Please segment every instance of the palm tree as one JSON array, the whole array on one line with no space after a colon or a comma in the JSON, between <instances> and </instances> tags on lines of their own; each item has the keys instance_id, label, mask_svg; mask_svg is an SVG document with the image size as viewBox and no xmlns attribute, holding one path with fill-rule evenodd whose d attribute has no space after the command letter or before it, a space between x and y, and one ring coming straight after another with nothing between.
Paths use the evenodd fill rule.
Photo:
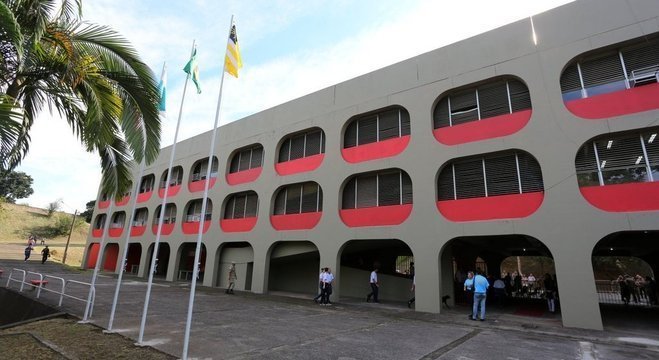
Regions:
<instances>
[{"instance_id":1,"label":"palm tree","mask_svg":"<svg viewBox=\"0 0 659 360\"><path fill-rule=\"evenodd\" d=\"M47 107L52 113L53 109L66 120L87 152L98 152L103 174L102 191L110 195L125 194L130 186L130 166L145 159L150 164L157 156L160 144L160 122L158 110L159 95L154 74L143 62L127 40L108 27L86 23L81 20L81 0L0 0L0 134L0 170L10 170L16 167L28 153L30 142L30 129L41 112Z\"/></svg>"}]
</instances>

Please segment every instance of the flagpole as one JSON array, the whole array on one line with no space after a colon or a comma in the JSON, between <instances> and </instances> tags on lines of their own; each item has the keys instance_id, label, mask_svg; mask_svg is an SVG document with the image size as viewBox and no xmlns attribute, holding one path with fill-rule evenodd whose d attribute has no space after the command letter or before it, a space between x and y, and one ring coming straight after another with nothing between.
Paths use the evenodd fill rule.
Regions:
<instances>
[{"instance_id":1,"label":"flagpole","mask_svg":"<svg viewBox=\"0 0 659 360\"><path fill-rule=\"evenodd\" d=\"M110 205L106 214L106 218L100 243L99 244L99 249L97 255L96 262L89 291L88 293L88 297L83 318L82 323L87 323L91 312L93 312L93 298L95 298L95 285L99 270L101 261L101 256L104 251L105 242L107 235L109 231L109 227L111 219L111 215L114 207L115 198L113 195L110 199Z\"/></svg>"},{"instance_id":2,"label":"flagpole","mask_svg":"<svg viewBox=\"0 0 659 360\"><path fill-rule=\"evenodd\" d=\"M164 194L162 199L156 236L151 262L149 269L149 273L145 298L142 315L138 340L137 345L142 345L151 292L153 282L153 278L159 249L159 245L162 231L162 227L164 223L164 217L172 173L173 162L174 160L182 113L187 86L190 76L188 73L185 80L182 97L177 122L172 148L169 161L165 187ZM193 40L191 51L191 55L195 48L195 40Z\"/></svg>"},{"instance_id":3,"label":"flagpole","mask_svg":"<svg viewBox=\"0 0 659 360\"><path fill-rule=\"evenodd\" d=\"M187 318L184 339L184 344L182 356L183 360L187 359L189 343L189 339L196 287L196 283L199 270L199 261L201 249L202 238L206 213L206 209L208 198L209 185L211 181L210 177L213 157L215 150L215 144L219 118L222 96L223 83L225 78L226 62L223 57L223 67L217 104L214 123L211 138L211 143L209 151L209 155L208 164L206 172L206 179L202 204L199 230L198 233L195 254L195 258L193 264L193 272L190 291ZM234 16L232 14L228 34L231 34Z\"/></svg>"},{"instance_id":4,"label":"flagpole","mask_svg":"<svg viewBox=\"0 0 659 360\"><path fill-rule=\"evenodd\" d=\"M146 159L144 158L140 165L140 168L138 176L135 180L135 185L133 189L133 198L131 202L131 215L128 221L127 231L124 244L124 250L121 259L121 264L118 276L113 299L110 317L107 330L108 332L112 331L113 324L116 307L117 302L124 271L131 233L132 222L135 216L138 192L144 171ZM145 133L143 151L146 152L146 135ZM143 157L146 157L145 152Z\"/></svg>"}]
</instances>

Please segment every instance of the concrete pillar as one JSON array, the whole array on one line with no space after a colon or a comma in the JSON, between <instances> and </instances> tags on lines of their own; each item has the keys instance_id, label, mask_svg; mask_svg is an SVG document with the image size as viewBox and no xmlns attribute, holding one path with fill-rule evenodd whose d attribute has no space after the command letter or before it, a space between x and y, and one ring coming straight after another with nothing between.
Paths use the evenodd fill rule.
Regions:
<instances>
[{"instance_id":1,"label":"concrete pillar","mask_svg":"<svg viewBox=\"0 0 659 360\"><path fill-rule=\"evenodd\" d=\"M170 247L170 253L166 277L166 281L174 281L177 279L178 267L179 267L181 250L183 244L181 242L176 250ZM160 243L162 249L162 242L161 244Z\"/></svg>"},{"instance_id":2,"label":"concrete pillar","mask_svg":"<svg viewBox=\"0 0 659 360\"><path fill-rule=\"evenodd\" d=\"M270 262L270 252L273 245L261 245L259 246L254 246L253 250L254 254L254 263L252 279L252 293L262 294L267 292Z\"/></svg>"},{"instance_id":3,"label":"concrete pillar","mask_svg":"<svg viewBox=\"0 0 659 360\"><path fill-rule=\"evenodd\" d=\"M215 270L217 265L217 259L219 255L218 246L205 244L206 246L206 257L204 267L204 275L203 286L210 287L215 286L216 282L217 271Z\"/></svg>"},{"instance_id":4,"label":"concrete pillar","mask_svg":"<svg viewBox=\"0 0 659 360\"><path fill-rule=\"evenodd\" d=\"M141 243L142 249L140 257L140 264L138 270L138 277L143 278L148 274L149 269L151 265L149 261L150 246L151 245L147 244L146 245Z\"/></svg>"}]
</instances>

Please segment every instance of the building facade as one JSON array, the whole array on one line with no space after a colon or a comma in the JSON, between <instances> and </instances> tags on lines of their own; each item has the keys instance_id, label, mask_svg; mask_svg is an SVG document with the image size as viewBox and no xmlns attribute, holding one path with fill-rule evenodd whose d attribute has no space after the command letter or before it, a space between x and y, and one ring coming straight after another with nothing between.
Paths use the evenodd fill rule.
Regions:
<instances>
[{"instance_id":1,"label":"building facade","mask_svg":"<svg viewBox=\"0 0 659 360\"><path fill-rule=\"evenodd\" d=\"M170 281L191 279L197 230L204 227L201 267L203 286L226 287L229 263L235 262L238 276L236 288L257 293L280 291L314 294L320 266L332 268L336 278L333 297L364 297L368 291L368 275L373 267L380 268L381 299L401 302L410 297L411 273L416 276L416 310L439 313L442 295L454 295L456 270L473 268L477 257L496 275L503 259L510 256L537 255L550 257L554 260L564 326L601 329L602 325L591 257L608 253L630 254L646 260L656 274L659 266L659 139L654 139L659 131L659 7L655 1L580 0L533 17L538 43L534 44L528 18L338 84L220 127L210 177L206 179L210 131L177 143L155 275ZM143 277L148 274L172 146L163 149L157 161L146 168L137 194L128 194L110 207L110 199L99 193L83 265L92 269L103 240L102 268L117 273L126 236L130 232L126 271ZM210 181L209 204L205 215L200 213L205 181ZM130 197L137 196L136 215L131 219ZM110 221L108 234L103 235L105 221Z\"/></svg>"}]
</instances>

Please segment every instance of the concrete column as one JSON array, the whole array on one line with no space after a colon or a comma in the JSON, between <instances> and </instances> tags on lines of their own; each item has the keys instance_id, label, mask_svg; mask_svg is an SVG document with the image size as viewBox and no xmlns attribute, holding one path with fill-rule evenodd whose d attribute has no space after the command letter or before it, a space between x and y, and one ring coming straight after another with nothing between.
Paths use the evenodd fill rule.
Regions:
<instances>
[{"instance_id":1,"label":"concrete column","mask_svg":"<svg viewBox=\"0 0 659 360\"><path fill-rule=\"evenodd\" d=\"M432 251L424 251L412 249L414 255L415 265L416 286L414 295L416 299L415 302L415 310L424 312L439 313L441 305L441 295L446 292L445 285L445 276L452 278L452 270L446 272L444 255L440 260L439 254ZM449 268L451 268L452 264L450 251L443 251L449 258Z\"/></svg>"},{"instance_id":2,"label":"concrete column","mask_svg":"<svg viewBox=\"0 0 659 360\"><path fill-rule=\"evenodd\" d=\"M218 248L216 245L210 245L206 244L206 256L204 268L204 275L203 286L211 287L215 286L216 282L216 270L217 260L216 260L219 255Z\"/></svg>"},{"instance_id":3,"label":"concrete column","mask_svg":"<svg viewBox=\"0 0 659 360\"><path fill-rule=\"evenodd\" d=\"M254 255L254 262L252 278L252 293L262 294L267 292L270 262L270 258L269 256L272 245L261 245L257 246L255 245L253 249Z\"/></svg>"},{"instance_id":4,"label":"concrete column","mask_svg":"<svg viewBox=\"0 0 659 360\"><path fill-rule=\"evenodd\" d=\"M587 241L579 242L574 241L570 248L564 247L553 251L555 263L562 319L564 327L572 327L599 330L603 329L592 264L590 260L591 248L581 245L592 243Z\"/></svg>"},{"instance_id":5,"label":"concrete column","mask_svg":"<svg viewBox=\"0 0 659 360\"><path fill-rule=\"evenodd\" d=\"M168 267L166 277L166 281L175 281L177 278L178 269L180 261L180 255L181 251L182 243L180 243L176 249L171 248L174 246L170 246L170 255L168 263ZM161 245L162 247L162 242Z\"/></svg>"},{"instance_id":6,"label":"concrete column","mask_svg":"<svg viewBox=\"0 0 659 360\"><path fill-rule=\"evenodd\" d=\"M150 244L144 244L140 243L140 246L141 244L143 250L141 251L140 260L140 264L138 270L138 277L143 278L147 276L151 263L150 265L149 258L149 252Z\"/></svg>"}]
</instances>

